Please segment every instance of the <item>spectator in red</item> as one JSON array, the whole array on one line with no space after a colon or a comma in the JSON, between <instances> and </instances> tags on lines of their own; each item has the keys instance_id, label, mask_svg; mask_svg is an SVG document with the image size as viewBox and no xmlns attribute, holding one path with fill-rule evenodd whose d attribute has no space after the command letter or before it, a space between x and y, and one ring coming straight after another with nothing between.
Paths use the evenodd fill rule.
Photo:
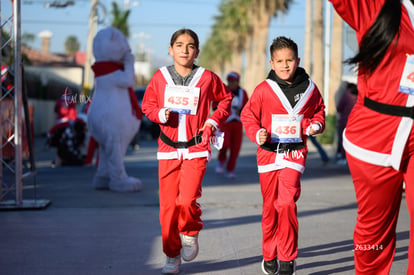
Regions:
<instances>
[{"instance_id":1,"label":"spectator in red","mask_svg":"<svg viewBox=\"0 0 414 275\"><path fill-rule=\"evenodd\" d=\"M75 98L70 89L66 88L56 103L55 108L55 112L57 116L57 123L66 122L71 120L75 120L77 118L77 114Z\"/></svg>"}]
</instances>

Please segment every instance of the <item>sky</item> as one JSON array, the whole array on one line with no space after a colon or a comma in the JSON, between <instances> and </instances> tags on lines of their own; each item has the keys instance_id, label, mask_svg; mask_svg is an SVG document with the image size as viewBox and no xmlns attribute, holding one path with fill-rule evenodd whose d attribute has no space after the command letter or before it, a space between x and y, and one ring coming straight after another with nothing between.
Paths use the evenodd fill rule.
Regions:
<instances>
[{"instance_id":1,"label":"sky","mask_svg":"<svg viewBox=\"0 0 414 275\"><path fill-rule=\"evenodd\" d=\"M218 8L221 0L127 0L118 2L119 7L129 7L131 11L129 19L130 33L130 44L133 51L141 48L150 53L153 60L171 60L168 54L168 48L171 35L176 30L183 27L191 28L198 34L201 45L208 39L214 22L214 16L219 15ZM47 4L56 1L65 2L65 0L21 0L21 34L28 33L33 34L37 37L30 45L37 50L41 48L41 40L37 35L43 31L50 31L53 35L51 41L51 53L65 53L64 44L67 37L71 35L75 35L80 43L80 51L85 51L88 32L88 19L91 7L91 0L74 0L74 4L65 8L47 8ZM303 58L305 26L305 0L294 0L286 14L279 14L272 19L269 32L269 46L272 39L278 36L283 35L291 38L297 42L299 49L299 55ZM98 30L110 24L111 20L112 0L101 0L98 12L103 23L98 25ZM10 9L10 0L1 0L2 14L7 14L7 8ZM104 17L104 8L107 12Z\"/></svg>"}]
</instances>

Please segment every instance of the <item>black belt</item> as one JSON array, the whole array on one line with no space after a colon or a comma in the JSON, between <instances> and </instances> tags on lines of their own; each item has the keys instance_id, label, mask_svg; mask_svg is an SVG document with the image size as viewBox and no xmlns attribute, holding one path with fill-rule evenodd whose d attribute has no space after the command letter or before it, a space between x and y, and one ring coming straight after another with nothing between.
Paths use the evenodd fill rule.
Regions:
<instances>
[{"instance_id":1,"label":"black belt","mask_svg":"<svg viewBox=\"0 0 414 275\"><path fill-rule=\"evenodd\" d=\"M409 117L414 119L414 107L409 107L394 105L382 103L372 100L365 96L364 101L364 106L368 107L370 109L380 113L390 115L404 117Z\"/></svg>"},{"instance_id":2,"label":"black belt","mask_svg":"<svg viewBox=\"0 0 414 275\"><path fill-rule=\"evenodd\" d=\"M305 148L305 144L304 142L294 143L268 143L268 142L261 145L259 147L265 150L273 152L282 153L288 151L299 150Z\"/></svg>"},{"instance_id":3,"label":"black belt","mask_svg":"<svg viewBox=\"0 0 414 275\"><path fill-rule=\"evenodd\" d=\"M187 148L195 145L201 143L202 139L202 132L201 132L193 137L192 139L187 142L175 141L173 141L168 137L161 131L160 135L160 139L166 144L174 148L178 149Z\"/></svg>"}]
</instances>

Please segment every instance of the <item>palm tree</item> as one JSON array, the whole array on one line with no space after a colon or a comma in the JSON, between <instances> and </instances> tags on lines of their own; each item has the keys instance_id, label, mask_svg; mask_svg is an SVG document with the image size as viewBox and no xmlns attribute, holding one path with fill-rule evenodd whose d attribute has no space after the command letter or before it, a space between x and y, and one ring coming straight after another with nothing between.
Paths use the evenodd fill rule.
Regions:
<instances>
[{"instance_id":1,"label":"palm tree","mask_svg":"<svg viewBox=\"0 0 414 275\"><path fill-rule=\"evenodd\" d=\"M129 31L128 18L130 14L130 10L129 9L125 10L121 10L116 2L112 2L112 8L113 6L112 13L113 18L112 21L111 26L116 28L120 30L128 39L129 37Z\"/></svg>"},{"instance_id":2,"label":"palm tree","mask_svg":"<svg viewBox=\"0 0 414 275\"><path fill-rule=\"evenodd\" d=\"M238 70L242 73L242 61L246 60L244 66L245 70L242 75L244 75L244 86L250 94L257 84L262 81L265 75L269 25L272 17L277 15L279 11L285 12L291 0L224 0L220 7L220 16L217 17L215 26L201 53L202 57L205 54L213 58L200 58L200 63L205 60L208 60L210 64L215 63L214 67L223 68L227 70ZM220 41L220 43L214 43L210 41Z\"/></svg>"},{"instance_id":3,"label":"palm tree","mask_svg":"<svg viewBox=\"0 0 414 275\"><path fill-rule=\"evenodd\" d=\"M231 51L227 45L227 41L224 36L220 31L220 25L218 24L213 27L213 33L216 34L210 38L204 45L202 51L202 55L200 55L200 64L203 64L203 66L212 70L220 74L224 71L224 65L228 60L231 55Z\"/></svg>"},{"instance_id":4,"label":"palm tree","mask_svg":"<svg viewBox=\"0 0 414 275\"><path fill-rule=\"evenodd\" d=\"M247 64L245 73L247 78L245 84L246 90L250 93L252 92L257 84L262 81L265 76L267 67L266 64L266 60L268 49L268 35L271 18L275 16L280 12L286 12L291 1L292 0L251 0L248 11L248 20L251 24L251 34L248 43Z\"/></svg>"},{"instance_id":5,"label":"palm tree","mask_svg":"<svg viewBox=\"0 0 414 275\"><path fill-rule=\"evenodd\" d=\"M234 0L232 1L223 1L219 8L220 15L215 17L215 23L210 37L205 43L201 52L200 63L204 66L212 69L219 74L223 75L227 73L231 70L242 71L242 58L245 47L245 37L248 32L247 11L247 4L251 0Z\"/></svg>"},{"instance_id":6,"label":"palm tree","mask_svg":"<svg viewBox=\"0 0 414 275\"><path fill-rule=\"evenodd\" d=\"M79 50L80 46L80 44L76 36L72 35L71 35L67 37L65 41L65 47L66 53L67 53L72 56L74 56L77 51Z\"/></svg>"},{"instance_id":7,"label":"palm tree","mask_svg":"<svg viewBox=\"0 0 414 275\"><path fill-rule=\"evenodd\" d=\"M22 34L21 37L22 44L27 46L36 40L36 36L32 33L28 33L26 32Z\"/></svg>"},{"instance_id":8,"label":"palm tree","mask_svg":"<svg viewBox=\"0 0 414 275\"><path fill-rule=\"evenodd\" d=\"M251 0L237 0L232 2L226 2L226 5L223 5L223 23L221 27L224 29L224 35L227 39L229 41L228 46L231 51L229 56L229 60L225 69L227 73L232 70L237 71L243 75L243 66L242 62L244 54L247 48L246 46L249 35L251 28L247 18L249 5Z\"/></svg>"}]
</instances>

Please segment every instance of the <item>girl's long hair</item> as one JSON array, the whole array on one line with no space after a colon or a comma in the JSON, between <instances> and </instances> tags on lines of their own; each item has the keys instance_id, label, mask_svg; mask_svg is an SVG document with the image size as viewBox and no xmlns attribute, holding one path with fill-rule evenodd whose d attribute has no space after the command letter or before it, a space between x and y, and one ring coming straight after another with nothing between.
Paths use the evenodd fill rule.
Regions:
<instances>
[{"instance_id":1,"label":"girl's long hair","mask_svg":"<svg viewBox=\"0 0 414 275\"><path fill-rule=\"evenodd\" d=\"M360 73L369 75L373 73L383 58L388 48L396 35L399 35L399 28L400 26L402 9L400 0L386 0L381 10L374 23L364 35L361 41L358 53L353 57L346 60L345 63L353 65L359 65L358 69Z\"/></svg>"},{"instance_id":2,"label":"girl's long hair","mask_svg":"<svg viewBox=\"0 0 414 275\"><path fill-rule=\"evenodd\" d=\"M193 38L195 46L198 51L199 47L199 39L197 34L191 29L186 28L182 28L174 32L170 40L170 46L173 46L178 37L183 34L187 34L191 36Z\"/></svg>"}]
</instances>

